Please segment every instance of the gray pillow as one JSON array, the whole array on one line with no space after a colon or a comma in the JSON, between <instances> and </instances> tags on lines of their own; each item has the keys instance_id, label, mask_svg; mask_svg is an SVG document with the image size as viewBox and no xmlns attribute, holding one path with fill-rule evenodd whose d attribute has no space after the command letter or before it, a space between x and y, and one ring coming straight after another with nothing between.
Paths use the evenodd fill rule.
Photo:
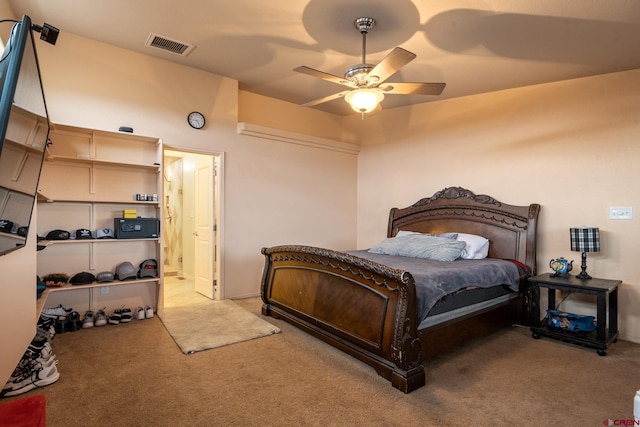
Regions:
<instances>
[{"instance_id":1,"label":"gray pillow","mask_svg":"<svg viewBox=\"0 0 640 427\"><path fill-rule=\"evenodd\" d=\"M420 258L442 261L453 261L460 257L466 245L463 241L452 240L452 239L421 234L410 234L386 239L379 244L371 248L369 252L374 253L390 255Z\"/></svg>"}]
</instances>

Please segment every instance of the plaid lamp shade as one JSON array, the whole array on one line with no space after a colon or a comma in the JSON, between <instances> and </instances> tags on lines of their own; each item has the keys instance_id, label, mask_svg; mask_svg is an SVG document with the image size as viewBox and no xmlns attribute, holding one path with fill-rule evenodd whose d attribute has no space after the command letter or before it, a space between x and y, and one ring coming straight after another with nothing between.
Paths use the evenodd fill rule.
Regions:
<instances>
[{"instance_id":1,"label":"plaid lamp shade","mask_svg":"<svg viewBox=\"0 0 640 427\"><path fill-rule=\"evenodd\" d=\"M571 246L571 251L584 252L600 252L600 241L599 228L587 227L577 227L575 228L570 228Z\"/></svg>"}]
</instances>

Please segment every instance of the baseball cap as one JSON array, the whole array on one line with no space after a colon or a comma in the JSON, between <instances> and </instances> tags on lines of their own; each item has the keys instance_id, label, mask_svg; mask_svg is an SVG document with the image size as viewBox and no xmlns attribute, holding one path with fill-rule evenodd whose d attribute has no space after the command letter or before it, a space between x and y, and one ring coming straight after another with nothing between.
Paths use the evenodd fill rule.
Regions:
<instances>
[{"instance_id":1,"label":"baseball cap","mask_svg":"<svg viewBox=\"0 0 640 427\"><path fill-rule=\"evenodd\" d=\"M123 262L117 266L116 270L116 274L117 278L121 281L132 279L137 279L137 269L129 262Z\"/></svg>"},{"instance_id":2,"label":"baseball cap","mask_svg":"<svg viewBox=\"0 0 640 427\"><path fill-rule=\"evenodd\" d=\"M75 231L71 233L70 238L73 239L90 239L94 238L90 230L86 229L82 228L84 229L78 229Z\"/></svg>"},{"instance_id":3,"label":"baseball cap","mask_svg":"<svg viewBox=\"0 0 640 427\"><path fill-rule=\"evenodd\" d=\"M114 232L112 229L108 228L100 228L95 231L95 236L97 239L108 238L115 238Z\"/></svg>"},{"instance_id":4,"label":"baseball cap","mask_svg":"<svg viewBox=\"0 0 640 427\"><path fill-rule=\"evenodd\" d=\"M10 233L14 233L14 224L12 221L6 220L2 219L4 220L0 220L0 232Z\"/></svg>"},{"instance_id":5,"label":"baseball cap","mask_svg":"<svg viewBox=\"0 0 640 427\"><path fill-rule=\"evenodd\" d=\"M82 272L75 274L68 282L74 285L89 284L93 283L96 279L96 278L92 273L86 272Z\"/></svg>"},{"instance_id":6,"label":"baseball cap","mask_svg":"<svg viewBox=\"0 0 640 427\"><path fill-rule=\"evenodd\" d=\"M69 232L64 230L57 229L49 232L46 236L46 240L67 240L71 237Z\"/></svg>"},{"instance_id":7,"label":"baseball cap","mask_svg":"<svg viewBox=\"0 0 640 427\"><path fill-rule=\"evenodd\" d=\"M139 267L138 277L142 278L145 277L157 277L157 263L155 259L149 259L142 262Z\"/></svg>"},{"instance_id":8,"label":"baseball cap","mask_svg":"<svg viewBox=\"0 0 640 427\"><path fill-rule=\"evenodd\" d=\"M114 281L115 277L115 274L111 271L104 271L97 274L96 279L97 282L110 282Z\"/></svg>"},{"instance_id":9,"label":"baseball cap","mask_svg":"<svg viewBox=\"0 0 640 427\"><path fill-rule=\"evenodd\" d=\"M47 287L60 287L66 284L69 280L69 276L64 273L54 273L46 275L42 278Z\"/></svg>"}]
</instances>

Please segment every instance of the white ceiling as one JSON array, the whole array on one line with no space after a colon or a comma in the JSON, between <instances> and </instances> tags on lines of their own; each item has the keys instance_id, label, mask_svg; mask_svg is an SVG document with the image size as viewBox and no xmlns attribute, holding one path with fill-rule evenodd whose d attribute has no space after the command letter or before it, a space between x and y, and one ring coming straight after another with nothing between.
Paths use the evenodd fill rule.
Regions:
<instances>
[{"instance_id":1,"label":"white ceiling","mask_svg":"<svg viewBox=\"0 0 640 427\"><path fill-rule=\"evenodd\" d=\"M27 13L38 25L46 22L60 29L59 43L64 43L64 34L68 32L238 80L241 89L296 103L302 103L341 91L345 87L292 71L297 66L304 65L340 76L350 67L361 62L362 39L352 22L359 16L373 17L378 22L367 37L367 62L375 64L397 45L417 54L417 58L391 77L388 81L425 82L445 82L447 86L441 96L413 95L388 95L383 102L383 109L523 86L640 68L640 0L442 0L438 1L378 0L9 0L17 17ZM196 46L187 56L181 56L144 45L151 33ZM340 98L313 108L339 114L355 114Z\"/></svg>"}]
</instances>

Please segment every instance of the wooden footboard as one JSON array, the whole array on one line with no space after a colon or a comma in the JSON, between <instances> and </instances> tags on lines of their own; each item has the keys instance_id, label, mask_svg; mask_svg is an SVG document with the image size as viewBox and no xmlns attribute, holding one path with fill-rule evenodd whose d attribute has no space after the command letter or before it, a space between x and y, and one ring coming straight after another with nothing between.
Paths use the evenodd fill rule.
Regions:
<instances>
[{"instance_id":1,"label":"wooden footboard","mask_svg":"<svg viewBox=\"0 0 640 427\"><path fill-rule=\"evenodd\" d=\"M425 373L421 361L421 346L416 327L416 297L413 277L408 273L347 254L326 249L304 246L280 246L261 249L266 258L261 287L261 295L264 303L263 314L283 319L368 364L397 388L407 393L425 384Z\"/></svg>"}]
</instances>

